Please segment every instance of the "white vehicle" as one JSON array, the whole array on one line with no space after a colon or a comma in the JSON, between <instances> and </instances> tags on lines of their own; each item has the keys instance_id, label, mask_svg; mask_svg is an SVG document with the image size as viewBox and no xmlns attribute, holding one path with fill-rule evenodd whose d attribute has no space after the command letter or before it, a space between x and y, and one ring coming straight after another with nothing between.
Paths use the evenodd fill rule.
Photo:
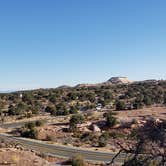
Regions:
<instances>
[{"instance_id":1,"label":"white vehicle","mask_svg":"<svg viewBox=\"0 0 166 166\"><path fill-rule=\"evenodd\" d=\"M100 104L97 104L96 109L97 111L101 111L102 107L102 104L98 103Z\"/></svg>"}]
</instances>

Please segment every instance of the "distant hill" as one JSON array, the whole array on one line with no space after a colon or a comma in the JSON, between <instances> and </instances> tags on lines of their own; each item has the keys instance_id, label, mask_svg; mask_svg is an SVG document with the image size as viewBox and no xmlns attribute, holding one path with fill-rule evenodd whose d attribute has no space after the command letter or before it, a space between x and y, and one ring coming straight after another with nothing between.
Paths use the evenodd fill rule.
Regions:
<instances>
[{"instance_id":1,"label":"distant hill","mask_svg":"<svg viewBox=\"0 0 166 166\"><path fill-rule=\"evenodd\" d=\"M91 87L102 86L116 84L128 84L133 82L131 81L126 77L112 77L107 81L102 83L92 84L79 84L76 86L77 88L86 87Z\"/></svg>"},{"instance_id":2,"label":"distant hill","mask_svg":"<svg viewBox=\"0 0 166 166\"><path fill-rule=\"evenodd\" d=\"M163 80L159 80L151 79L139 81L132 81L130 80L126 77L112 77L107 81L99 83L93 83L95 84L89 83L87 83L79 84L75 86L73 86L63 85L56 88L49 88L33 89L29 89L25 90L27 89L19 90L0 90L0 92L1 94L6 93L19 92L30 91L39 90L56 89L66 89L77 88L90 87L88 88L93 87L109 86L113 85L126 84L131 84L148 83L156 83L156 84L160 81L165 81Z\"/></svg>"},{"instance_id":3,"label":"distant hill","mask_svg":"<svg viewBox=\"0 0 166 166\"><path fill-rule=\"evenodd\" d=\"M133 82L131 81L126 77L113 77L107 81L110 82L113 84L128 84Z\"/></svg>"},{"instance_id":4,"label":"distant hill","mask_svg":"<svg viewBox=\"0 0 166 166\"><path fill-rule=\"evenodd\" d=\"M79 84L74 87L78 88L87 87L92 87L101 86L103 84L101 83L102 84L98 83L96 84Z\"/></svg>"},{"instance_id":5,"label":"distant hill","mask_svg":"<svg viewBox=\"0 0 166 166\"><path fill-rule=\"evenodd\" d=\"M139 109L147 106L156 105L166 105L166 81L162 80L149 80L134 82L125 77L113 77L105 82L97 84L81 84L74 87L62 86L59 88L41 89L21 91L18 92L5 94L0 96L1 101L3 106L5 103L5 108L11 106L8 115L27 115L27 112L31 114L35 114L40 113L40 111L49 106L53 107L53 109L48 108L53 115L65 115L72 114L74 110L79 110L83 111L96 109L96 105L99 103L104 107L108 109L114 110ZM49 111L45 110L47 112Z\"/></svg>"},{"instance_id":6,"label":"distant hill","mask_svg":"<svg viewBox=\"0 0 166 166\"><path fill-rule=\"evenodd\" d=\"M71 86L65 85L61 85L63 86L59 86L58 89L64 89L73 88Z\"/></svg>"},{"instance_id":7,"label":"distant hill","mask_svg":"<svg viewBox=\"0 0 166 166\"><path fill-rule=\"evenodd\" d=\"M4 90L0 91L0 93L10 93L16 91L14 90L5 90L3 91Z\"/></svg>"}]
</instances>

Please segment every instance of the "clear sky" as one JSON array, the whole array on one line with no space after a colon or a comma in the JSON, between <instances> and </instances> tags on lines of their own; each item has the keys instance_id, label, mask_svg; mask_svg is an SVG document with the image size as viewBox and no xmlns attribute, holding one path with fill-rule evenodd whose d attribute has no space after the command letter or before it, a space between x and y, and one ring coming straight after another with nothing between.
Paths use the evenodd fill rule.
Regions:
<instances>
[{"instance_id":1,"label":"clear sky","mask_svg":"<svg viewBox=\"0 0 166 166\"><path fill-rule=\"evenodd\" d=\"M158 79L166 79L166 0L25 0L0 0L0 73L1 77L0 86L0 90L13 89L21 89L53 87L66 84L73 85L80 83L93 83L106 81L113 76L126 76L133 80L139 80L155 78Z\"/></svg>"}]
</instances>

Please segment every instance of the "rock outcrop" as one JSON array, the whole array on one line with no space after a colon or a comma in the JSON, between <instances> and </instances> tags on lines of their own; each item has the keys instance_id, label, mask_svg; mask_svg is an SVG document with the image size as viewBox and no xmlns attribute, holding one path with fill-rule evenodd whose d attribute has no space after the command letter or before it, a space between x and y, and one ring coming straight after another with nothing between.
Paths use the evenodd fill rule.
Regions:
<instances>
[{"instance_id":1,"label":"rock outcrop","mask_svg":"<svg viewBox=\"0 0 166 166\"><path fill-rule=\"evenodd\" d=\"M113 84L128 84L133 82L131 81L126 77L113 77L107 81Z\"/></svg>"}]
</instances>

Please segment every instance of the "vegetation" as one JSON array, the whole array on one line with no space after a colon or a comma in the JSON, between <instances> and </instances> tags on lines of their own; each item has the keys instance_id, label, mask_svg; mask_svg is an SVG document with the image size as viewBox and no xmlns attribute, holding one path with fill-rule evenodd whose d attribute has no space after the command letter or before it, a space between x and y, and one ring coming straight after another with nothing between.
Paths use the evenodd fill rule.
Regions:
<instances>
[{"instance_id":1,"label":"vegetation","mask_svg":"<svg viewBox=\"0 0 166 166\"><path fill-rule=\"evenodd\" d=\"M28 138L37 139L38 135L38 133L36 129L34 128L23 128L20 133L21 133L21 136L24 137Z\"/></svg>"},{"instance_id":2,"label":"vegetation","mask_svg":"<svg viewBox=\"0 0 166 166\"><path fill-rule=\"evenodd\" d=\"M83 115L79 114L76 114L72 116L70 120L70 131L74 131L73 132L77 131L77 124L81 124L84 120L84 119Z\"/></svg>"},{"instance_id":3,"label":"vegetation","mask_svg":"<svg viewBox=\"0 0 166 166\"><path fill-rule=\"evenodd\" d=\"M37 120L35 123L36 127L40 127L44 125L45 123L45 121L43 120Z\"/></svg>"},{"instance_id":4,"label":"vegetation","mask_svg":"<svg viewBox=\"0 0 166 166\"><path fill-rule=\"evenodd\" d=\"M107 141L109 137L110 136L105 133L103 133L98 139L99 148L100 147L105 147L107 145Z\"/></svg>"},{"instance_id":5,"label":"vegetation","mask_svg":"<svg viewBox=\"0 0 166 166\"><path fill-rule=\"evenodd\" d=\"M109 113L105 113L104 116L106 119L106 124L108 127L112 127L116 125L117 124L117 120L115 116L113 115L116 115L112 112L107 112Z\"/></svg>"},{"instance_id":6,"label":"vegetation","mask_svg":"<svg viewBox=\"0 0 166 166\"><path fill-rule=\"evenodd\" d=\"M123 101L118 100L116 103L116 109L117 111L124 110L126 109L125 102Z\"/></svg>"},{"instance_id":7,"label":"vegetation","mask_svg":"<svg viewBox=\"0 0 166 166\"><path fill-rule=\"evenodd\" d=\"M26 123L24 126L24 127L21 128L19 132L20 132L21 136L24 137L28 138L37 139L38 137L38 132L36 128L36 127L40 127L40 126L44 125L44 121L37 121L35 122Z\"/></svg>"},{"instance_id":8,"label":"vegetation","mask_svg":"<svg viewBox=\"0 0 166 166\"><path fill-rule=\"evenodd\" d=\"M85 111L90 109L94 109L100 103L103 107L110 108L114 110L138 109L149 106L155 104L159 104L166 105L166 81L158 81L140 82L127 85L126 84L116 85L109 85L104 84L100 86L96 86L88 87L84 86L80 87L79 86L71 88L44 89L35 90L29 91L17 92L6 94L0 94L0 109L2 106L6 108L8 107L8 111L0 111L4 113L4 116L11 116L30 117L38 114L42 111L49 113L54 116L59 116L63 115L64 116L77 113L80 111Z\"/></svg>"},{"instance_id":9,"label":"vegetation","mask_svg":"<svg viewBox=\"0 0 166 166\"><path fill-rule=\"evenodd\" d=\"M132 136L134 136L136 140L136 142L134 145L128 144L128 147L123 147L122 145L118 145L122 148L121 149L118 153L113 159L111 163L113 163L116 157L120 155L122 153L126 153L126 157L127 156L124 162L123 166L128 166L132 165L139 166L162 166L166 165L166 123L165 121L161 122L157 122L152 119L148 121L147 122L147 123L143 126L133 131Z\"/></svg>"},{"instance_id":10,"label":"vegetation","mask_svg":"<svg viewBox=\"0 0 166 166\"><path fill-rule=\"evenodd\" d=\"M151 106L152 105L166 105L166 81L160 81L138 82L139 83L125 84L115 85L107 84L103 84L95 86L77 86L72 88L68 88L45 89L41 89L29 91L16 92L7 94L0 94L0 107L1 121L4 121L5 117L10 116L21 118L27 118L38 115L40 113L47 113L53 116L67 116L71 117L69 124L70 131L75 132L78 130L78 125L84 122L84 118L81 112L85 112L89 110L95 110L98 105L101 105L101 108L106 108L106 110L117 111L123 110L124 111L127 109L133 110ZM116 126L117 122L116 116L111 112L107 112L104 116L106 124L105 128L110 128ZM36 133L34 129L38 126L43 125L41 121L36 124L31 124L32 126L28 126L24 128L22 135L28 135L28 137L35 137ZM107 139L103 138L97 139L93 137L95 143L101 146L103 142L107 142ZM114 133L111 138L120 137L119 133Z\"/></svg>"},{"instance_id":11,"label":"vegetation","mask_svg":"<svg viewBox=\"0 0 166 166\"><path fill-rule=\"evenodd\" d=\"M85 166L85 163L83 157L79 155L77 155L71 159L71 165L74 166Z\"/></svg>"},{"instance_id":12,"label":"vegetation","mask_svg":"<svg viewBox=\"0 0 166 166\"><path fill-rule=\"evenodd\" d=\"M136 165L137 166L144 166L161 165L166 164L166 154L165 156L166 148L166 122L155 122L153 119L148 121L143 127L142 123L136 124L137 121L131 123L124 127L128 122L116 129L118 121L114 112L123 113L122 111L129 110L134 111L145 107L149 107L153 105L166 106L166 81L153 81L151 82L141 82L129 84L109 85L106 84L94 86L79 86L71 88L43 89L28 91L18 92L7 94L0 94L0 108L1 122L4 117L12 116L11 117L27 118L33 116L39 115L40 113L52 116L67 116L64 121L67 127L62 129L65 133L68 139L74 140L78 147L81 143L85 143L94 147L104 147L113 142L120 142L125 144L125 146L118 144L121 149L115 158L121 153L126 153L127 157L124 162L124 166ZM37 121L35 122L28 123L19 130L21 136L36 139L38 136L38 132L37 127L41 127L46 123L43 121ZM79 156L75 156L71 161L72 165L84 165L83 159ZM42 140L54 141L58 138L50 132L45 134L47 135ZM80 125L86 121L85 120L93 122L86 126L87 123ZM96 114L96 118L89 116L92 112ZM104 107L104 117L102 117L103 113L100 112ZM139 124L141 127L135 129ZM101 107L101 109L97 109L96 107ZM62 135L65 134L61 132ZM146 153L147 155L142 155Z\"/></svg>"}]
</instances>

